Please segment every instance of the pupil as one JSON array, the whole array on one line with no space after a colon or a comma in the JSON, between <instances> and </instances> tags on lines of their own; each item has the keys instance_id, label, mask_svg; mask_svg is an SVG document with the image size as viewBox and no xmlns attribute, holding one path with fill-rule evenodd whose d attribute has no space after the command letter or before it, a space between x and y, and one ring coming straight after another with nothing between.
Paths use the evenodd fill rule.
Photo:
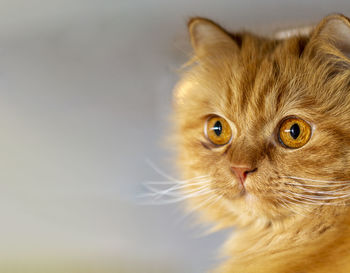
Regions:
<instances>
[{"instance_id":1,"label":"pupil","mask_svg":"<svg viewBox=\"0 0 350 273\"><path fill-rule=\"evenodd\" d=\"M213 129L216 135L219 136L221 135L222 129L222 125L220 121L217 121L214 125Z\"/></svg>"},{"instance_id":2,"label":"pupil","mask_svg":"<svg viewBox=\"0 0 350 273\"><path fill-rule=\"evenodd\" d=\"M300 128L298 124L293 124L290 129L290 135L291 135L293 139L297 139L300 134Z\"/></svg>"}]
</instances>

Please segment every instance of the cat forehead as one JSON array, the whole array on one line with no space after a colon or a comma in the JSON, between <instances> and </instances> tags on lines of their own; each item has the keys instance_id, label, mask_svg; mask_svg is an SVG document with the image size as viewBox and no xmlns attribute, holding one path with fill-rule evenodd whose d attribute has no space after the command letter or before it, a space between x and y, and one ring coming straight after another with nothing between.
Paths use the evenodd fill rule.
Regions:
<instances>
[{"instance_id":1,"label":"cat forehead","mask_svg":"<svg viewBox=\"0 0 350 273\"><path fill-rule=\"evenodd\" d=\"M201 107L207 108L207 111L221 111L231 116L239 115L241 119L242 117L254 113L258 113L268 119L274 116L278 113L285 114L296 108L304 109L308 104L310 99L307 95L303 82L300 78L300 69L296 68L294 74L291 63L289 69L289 73L281 72L281 63L269 56L266 57L260 56L249 62L245 62L243 59L236 56L227 56L210 60L203 64L199 63L191 77L187 78L194 90L188 92L190 97L193 96L193 100L199 103Z\"/></svg>"},{"instance_id":2,"label":"cat forehead","mask_svg":"<svg viewBox=\"0 0 350 273\"><path fill-rule=\"evenodd\" d=\"M287 40L277 41L252 37L243 38L240 50L226 50L215 49L207 54L194 59L193 66L185 74L176 91L177 102L185 102L185 108L187 113L191 112L201 116L213 113L221 113L233 121L238 121L247 125L256 122L260 124L266 123L271 121L275 122L288 115L299 115L312 122L312 118L322 119L326 114L328 118L336 117L344 120L350 118L350 101L347 82L340 72L326 63L320 63L318 59L313 59L309 55L305 56L301 54L307 42L307 38L295 37Z\"/></svg>"}]
</instances>

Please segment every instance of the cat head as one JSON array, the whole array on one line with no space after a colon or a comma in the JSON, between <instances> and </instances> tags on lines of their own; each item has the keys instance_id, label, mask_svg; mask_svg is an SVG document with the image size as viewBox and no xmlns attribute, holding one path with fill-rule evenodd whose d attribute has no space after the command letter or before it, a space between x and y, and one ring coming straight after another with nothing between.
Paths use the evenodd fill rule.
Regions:
<instances>
[{"instance_id":1,"label":"cat head","mask_svg":"<svg viewBox=\"0 0 350 273\"><path fill-rule=\"evenodd\" d=\"M342 15L330 15L322 20L308 36L297 36L282 40L264 38L248 33L230 33L210 20L199 18L192 19L189 23L191 41L195 54L174 93L176 137L178 152L178 164L185 179L190 180L184 194L191 193L190 204L201 208L205 216L219 221L222 225L245 224L256 219L281 220L293 217L308 217L318 208L344 211L350 197L350 20Z\"/></svg>"}]
</instances>

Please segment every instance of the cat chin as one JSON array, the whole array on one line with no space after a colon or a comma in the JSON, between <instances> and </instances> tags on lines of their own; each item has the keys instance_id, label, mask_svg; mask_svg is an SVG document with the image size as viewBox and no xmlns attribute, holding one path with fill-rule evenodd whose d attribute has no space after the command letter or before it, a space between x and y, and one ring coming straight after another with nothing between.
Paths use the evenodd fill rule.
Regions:
<instances>
[{"instance_id":1,"label":"cat chin","mask_svg":"<svg viewBox=\"0 0 350 273\"><path fill-rule=\"evenodd\" d=\"M279 221L291 217L293 213L288 211L273 200L267 199L262 195L254 192L255 191L244 190L240 194L235 196L234 198L226 196L225 200L226 206L229 210L240 216L246 216L252 220L257 219L266 219L274 221Z\"/></svg>"},{"instance_id":2,"label":"cat chin","mask_svg":"<svg viewBox=\"0 0 350 273\"><path fill-rule=\"evenodd\" d=\"M256 196L246 191L245 191L244 195L241 197L244 198L246 203L248 204L246 205L253 205L258 201Z\"/></svg>"}]
</instances>

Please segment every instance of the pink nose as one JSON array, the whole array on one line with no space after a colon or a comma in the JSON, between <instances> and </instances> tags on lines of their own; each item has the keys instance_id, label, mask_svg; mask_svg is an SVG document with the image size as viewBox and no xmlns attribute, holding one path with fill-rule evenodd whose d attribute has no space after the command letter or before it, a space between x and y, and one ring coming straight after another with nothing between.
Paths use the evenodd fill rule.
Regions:
<instances>
[{"instance_id":1,"label":"pink nose","mask_svg":"<svg viewBox=\"0 0 350 273\"><path fill-rule=\"evenodd\" d=\"M256 168L253 169L253 168L246 166L232 166L231 168L233 172L239 180L243 187L244 185L244 183L248 174L256 171L258 169Z\"/></svg>"}]
</instances>

